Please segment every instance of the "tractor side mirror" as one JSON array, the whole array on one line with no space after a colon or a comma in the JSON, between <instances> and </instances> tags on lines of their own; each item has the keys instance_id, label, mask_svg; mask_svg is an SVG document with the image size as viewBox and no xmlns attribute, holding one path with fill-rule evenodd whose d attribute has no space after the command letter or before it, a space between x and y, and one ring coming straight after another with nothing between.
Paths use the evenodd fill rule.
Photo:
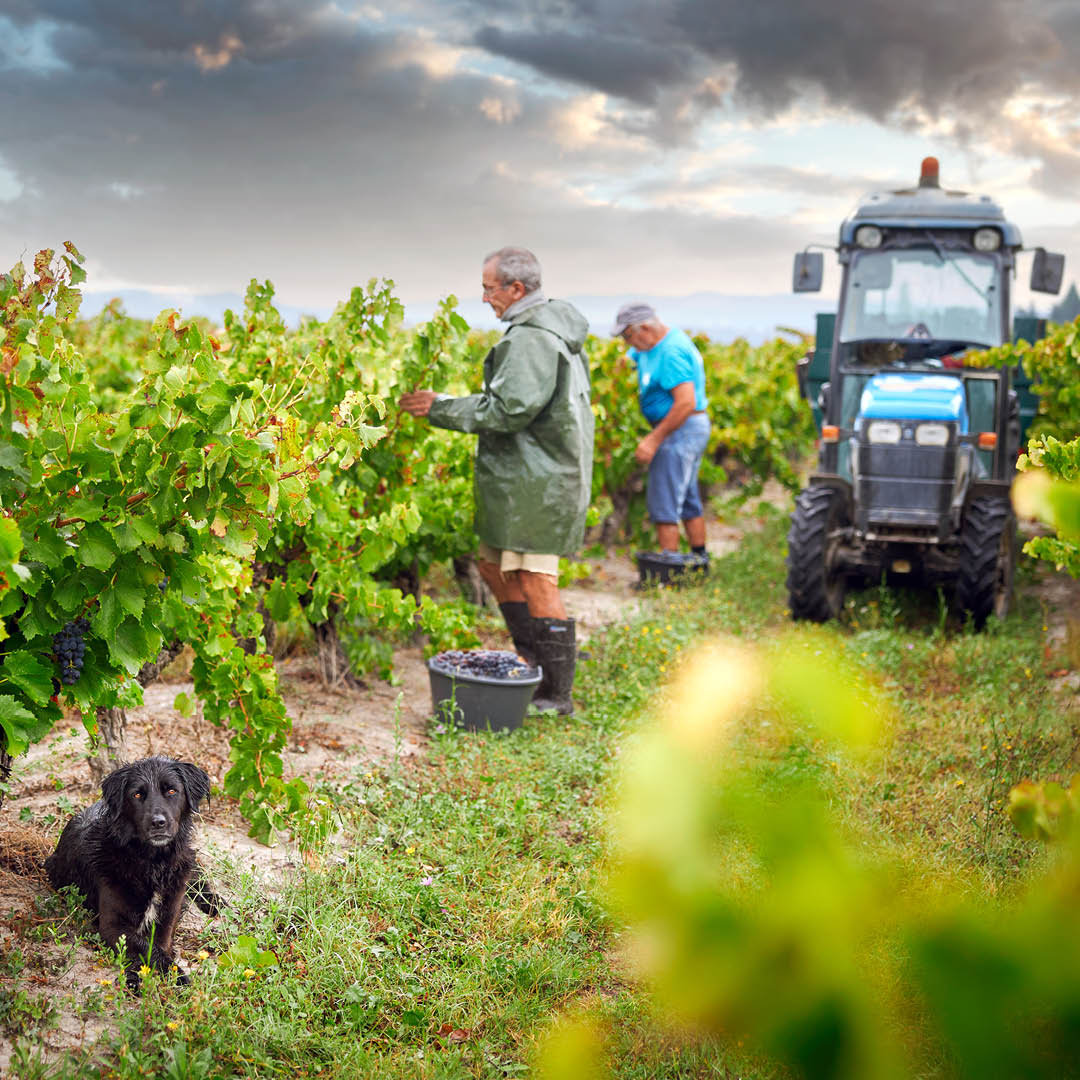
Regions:
<instances>
[{"instance_id":1,"label":"tractor side mirror","mask_svg":"<svg viewBox=\"0 0 1080 1080\"><path fill-rule=\"evenodd\" d=\"M819 292L822 286L824 259L823 254L819 252L800 252L795 255L793 274L793 292Z\"/></svg>"},{"instance_id":2,"label":"tractor side mirror","mask_svg":"<svg viewBox=\"0 0 1080 1080\"><path fill-rule=\"evenodd\" d=\"M1035 250L1030 283L1030 288L1035 291L1053 294L1057 294L1060 290L1063 278L1064 266L1064 254L1051 253L1040 247Z\"/></svg>"},{"instance_id":3,"label":"tractor side mirror","mask_svg":"<svg viewBox=\"0 0 1080 1080\"><path fill-rule=\"evenodd\" d=\"M809 400L809 395L807 381L808 370L812 361L812 351L799 358L796 362L796 372L799 394L802 399Z\"/></svg>"}]
</instances>

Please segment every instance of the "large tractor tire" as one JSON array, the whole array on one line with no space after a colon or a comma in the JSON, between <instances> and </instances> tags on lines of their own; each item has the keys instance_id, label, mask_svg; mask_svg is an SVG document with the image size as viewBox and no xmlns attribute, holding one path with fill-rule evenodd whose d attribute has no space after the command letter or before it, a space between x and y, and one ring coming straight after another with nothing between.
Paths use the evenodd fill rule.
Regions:
<instances>
[{"instance_id":1,"label":"large tractor tire","mask_svg":"<svg viewBox=\"0 0 1080 1080\"><path fill-rule=\"evenodd\" d=\"M956 600L958 608L969 615L976 629L982 629L991 614L1004 619L1010 608L1017 555L1016 520L1009 500L990 497L977 497L970 503L961 526L960 541L960 564L956 584Z\"/></svg>"},{"instance_id":2,"label":"large tractor tire","mask_svg":"<svg viewBox=\"0 0 1080 1080\"><path fill-rule=\"evenodd\" d=\"M842 494L829 487L811 486L804 490L797 498L788 534L787 581L790 611L793 619L820 622L839 617L845 594L846 578L838 557L842 531L847 524Z\"/></svg>"}]
</instances>

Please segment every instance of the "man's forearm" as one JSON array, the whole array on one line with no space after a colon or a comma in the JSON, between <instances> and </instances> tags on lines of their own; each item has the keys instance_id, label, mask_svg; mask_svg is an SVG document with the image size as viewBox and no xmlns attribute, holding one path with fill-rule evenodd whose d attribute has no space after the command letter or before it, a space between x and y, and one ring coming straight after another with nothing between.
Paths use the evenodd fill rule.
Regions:
<instances>
[{"instance_id":1,"label":"man's forearm","mask_svg":"<svg viewBox=\"0 0 1080 1080\"><path fill-rule=\"evenodd\" d=\"M678 402L674 403L669 411L665 416L653 429L653 434L659 437L661 441L671 433L679 428L694 411L694 400L684 403Z\"/></svg>"}]
</instances>

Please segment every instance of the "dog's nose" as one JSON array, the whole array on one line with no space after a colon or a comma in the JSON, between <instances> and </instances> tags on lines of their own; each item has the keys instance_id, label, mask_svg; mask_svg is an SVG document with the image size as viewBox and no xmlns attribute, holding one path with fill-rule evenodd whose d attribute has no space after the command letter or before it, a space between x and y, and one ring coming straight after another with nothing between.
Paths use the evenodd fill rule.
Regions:
<instances>
[{"instance_id":1,"label":"dog's nose","mask_svg":"<svg viewBox=\"0 0 1080 1080\"><path fill-rule=\"evenodd\" d=\"M167 818L164 813L158 812L151 817L151 823L156 828L164 828L167 824Z\"/></svg>"}]
</instances>

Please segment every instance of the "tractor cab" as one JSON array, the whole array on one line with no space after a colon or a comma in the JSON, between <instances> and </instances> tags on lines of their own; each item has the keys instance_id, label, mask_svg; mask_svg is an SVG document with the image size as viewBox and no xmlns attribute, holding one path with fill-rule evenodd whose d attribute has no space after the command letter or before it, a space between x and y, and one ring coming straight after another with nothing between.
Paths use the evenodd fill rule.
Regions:
<instances>
[{"instance_id":1,"label":"tractor cab","mask_svg":"<svg viewBox=\"0 0 1080 1080\"><path fill-rule=\"evenodd\" d=\"M797 504L793 530L797 567L788 562L791 606L795 618L825 619L837 614L847 578L909 575L954 584L959 601L980 625L990 613L1007 611L1015 544L1008 490L1019 443L1035 406L1024 379L1014 390L1012 370L966 367L965 356L1010 340L1010 288L1022 242L1019 230L991 198L941 188L936 159L927 158L916 187L869 194L841 225L837 249L842 275L838 312L819 316L816 349L799 364L800 387L811 404L821 439L819 470L799 500L818 509L829 504L829 544L813 541L830 567L818 583L801 548L807 523ZM965 579L963 545L972 504L989 498L994 504L993 521L1010 535L991 538L999 547L991 602L984 588ZM1036 250L1030 287L1055 294L1060 288L1064 257ZM815 291L821 287L823 256L805 251L795 258L794 290ZM1033 326L1017 327L1029 339Z\"/></svg>"}]
</instances>

